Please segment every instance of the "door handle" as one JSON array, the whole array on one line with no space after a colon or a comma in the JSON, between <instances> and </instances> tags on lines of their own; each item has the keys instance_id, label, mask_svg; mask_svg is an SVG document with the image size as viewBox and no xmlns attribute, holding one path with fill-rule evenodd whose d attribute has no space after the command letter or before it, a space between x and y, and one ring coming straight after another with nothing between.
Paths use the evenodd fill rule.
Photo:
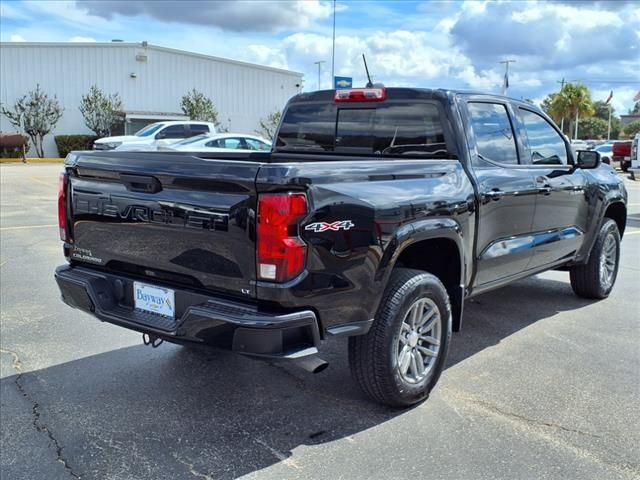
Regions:
<instances>
[{"instance_id":1,"label":"door handle","mask_svg":"<svg viewBox=\"0 0 640 480\"><path fill-rule=\"evenodd\" d=\"M486 199L487 198L496 201L500 199L504 194L504 192L498 189L494 189L483 193Z\"/></svg>"}]
</instances>

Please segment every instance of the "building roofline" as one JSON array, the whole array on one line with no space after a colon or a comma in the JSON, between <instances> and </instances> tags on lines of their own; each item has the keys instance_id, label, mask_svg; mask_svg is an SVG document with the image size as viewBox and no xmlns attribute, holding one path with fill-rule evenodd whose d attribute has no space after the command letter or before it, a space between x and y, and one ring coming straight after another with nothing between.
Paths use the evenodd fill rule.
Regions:
<instances>
[{"instance_id":1,"label":"building roofline","mask_svg":"<svg viewBox=\"0 0 640 480\"><path fill-rule=\"evenodd\" d=\"M226 58L203 54L172 48L149 44L145 47L142 43L134 42L0 42L0 47L10 46L13 47L94 47L98 46L103 47L111 47L115 48L122 47L135 47L148 49L189 56L211 60L242 66L270 71L298 77L303 77L303 73L294 71Z\"/></svg>"}]
</instances>

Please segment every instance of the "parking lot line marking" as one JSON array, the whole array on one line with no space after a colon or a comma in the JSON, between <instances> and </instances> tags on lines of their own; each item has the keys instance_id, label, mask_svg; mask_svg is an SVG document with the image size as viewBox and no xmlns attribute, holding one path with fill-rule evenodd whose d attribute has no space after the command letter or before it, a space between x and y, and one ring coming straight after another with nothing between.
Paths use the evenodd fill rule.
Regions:
<instances>
[{"instance_id":1,"label":"parking lot line marking","mask_svg":"<svg viewBox=\"0 0 640 480\"><path fill-rule=\"evenodd\" d=\"M47 182L43 180L40 180L38 177L34 176L30 176L29 178L34 181L48 186L56 186L56 182Z\"/></svg>"},{"instance_id":2,"label":"parking lot line marking","mask_svg":"<svg viewBox=\"0 0 640 480\"><path fill-rule=\"evenodd\" d=\"M59 226L56 224L49 224L45 225L36 225L24 226L4 227L0 228L0 231L21 230L27 229L44 228L49 228Z\"/></svg>"},{"instance_id":3,"label":"parking lot line marking","mask_svg":"<svg viewBox=\"0 0 640 480\"><path fill-rule=\"evenodd\" d=\"M626 232L624 236L632 235L636 235L640 234L640 230L635 230L637 231Z\"/></svg>"}]
</instances>

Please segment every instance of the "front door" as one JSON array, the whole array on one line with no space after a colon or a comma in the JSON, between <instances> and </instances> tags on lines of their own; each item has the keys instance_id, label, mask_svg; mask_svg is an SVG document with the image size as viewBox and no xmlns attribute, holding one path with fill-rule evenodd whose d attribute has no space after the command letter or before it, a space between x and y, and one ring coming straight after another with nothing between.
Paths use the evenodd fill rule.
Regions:
<instances>
[{"instance_id":1,"label":"front door","mask_svg":"<svg viewBox=\"0 0 640 480\"><path fill-rule=\"evenodd\" d=\"M476 260L477 268L474 285L480 287L489 287L521 272L526 269L531 257L531 236L537 188L530 168L520 162L517 143L507 105L497 101L493 103L468 101L466 114L468 125L471 131L469 138L474 172L478 186L480 198Z\"/></svg>"},{"instance_id":2,"label":"front door","mask_svg":"<svg viewBox=\"0 0 640 480\"><path fill-rule=\"evenodd\" d=\"M525 148L525 161L530 163L538 191L533 226L535 243L528 269L536 269L572 258L583 241L587 221L588 207L585 195L585 177L580 169L574 169L569 158L569 151L564 139L554 126L538 113L522 107L517 107L517 114L519 127Z\"/></svg>"}]
</instances>

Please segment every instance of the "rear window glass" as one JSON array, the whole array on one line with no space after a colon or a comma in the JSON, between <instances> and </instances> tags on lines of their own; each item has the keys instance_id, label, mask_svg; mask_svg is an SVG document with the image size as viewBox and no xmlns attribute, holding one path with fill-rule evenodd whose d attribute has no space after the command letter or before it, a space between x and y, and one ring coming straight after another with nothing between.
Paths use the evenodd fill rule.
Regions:
<instances>
[{"instance_id":1,"label":"rear window glass","mask_svg":"<svg viewBox=\"0 0 640 480\"><path fill-rule=\"evenodd\" d=\"M439 110L435 104L423 103L415 104L401 104L356 108L342 108L333 104L314 105L310 104L293 105L287 110L280 129L276 148L281 151L304 150L310 151L383 155L400 155L447 154L443 128Z\"/></svg>"}]
</instances>

